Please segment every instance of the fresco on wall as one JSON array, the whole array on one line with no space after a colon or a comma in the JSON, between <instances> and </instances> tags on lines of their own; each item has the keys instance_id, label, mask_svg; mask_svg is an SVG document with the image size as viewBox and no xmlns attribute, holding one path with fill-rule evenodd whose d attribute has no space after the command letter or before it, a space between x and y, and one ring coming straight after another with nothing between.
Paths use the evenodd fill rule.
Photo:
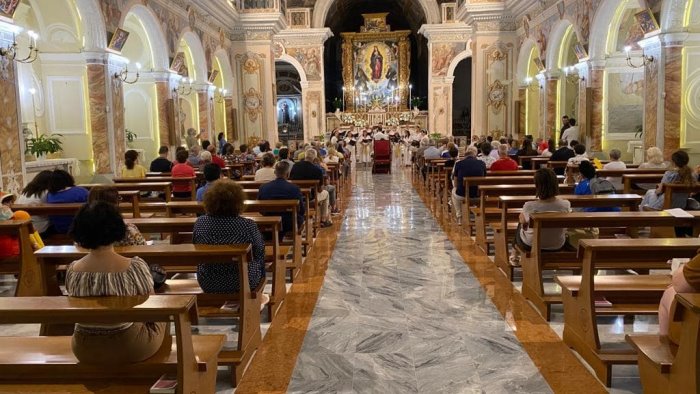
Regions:
<instances>
[{"instance_id":1,"label":"fresco on wall","mask_svg":"<svg viewBox=\"0 0 700 394\"><path fill-rule=\"evenodd\" d=\"M445 43L441 44L435 44L432 51L432 70L434 76L445 76L453 59L457 56L457 54L464 50L466 44L460 43Z\"/></svg>"},{"instance_id":2,"label":"fresco on wall","mask_svg":"<svg viewBox=\"0 0 700 394\"><path fill-rule=\"evenodd\" d=\"M287 48L287 54L295 58L303 66L308 81L317 81L321 79L322 68L321 63L321 58L316 47L310 48Z\"/></svg>"},{"instance_id":3,"label":"fresco on wall","mask_svg":"<svg viewBox=\"0 0 700 394\"><path fill-rule=\"evenodd\" d=\"M609 73L607 78L608 80L608 87L606 96L608 104L608 123L607 134L624 133L635 133L643 125L644 89L644 75L642 71L635 73Z\"/></svg>"},{"instance_id":4,"label":"fresco on wall","mask_svg":"<svg viewBox=\"0 0 700 394\"><path fill-rule=\"evenodd\" d=\"M634 15L643 9L627 9L625 12L618 30L618 38L616 47L618 52L623 52L625 47L629 46L634 50L642 49L637 42L644 38L644 34Z\"/></svg>"}]
</instances>

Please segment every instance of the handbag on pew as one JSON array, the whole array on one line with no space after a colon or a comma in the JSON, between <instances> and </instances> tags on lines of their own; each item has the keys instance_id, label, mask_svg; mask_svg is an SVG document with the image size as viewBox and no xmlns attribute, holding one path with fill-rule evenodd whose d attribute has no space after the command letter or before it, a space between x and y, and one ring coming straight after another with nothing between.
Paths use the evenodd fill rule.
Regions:
<instances>
[{"instance_id":1,"label":"handbag on pew","mask_svg":"<svg viewBox=\"0 0 700 394\"><path fill-rule=\"evenodd\" d=\"M156 290L163 286L166 282L167 276L167 272L160 266L156 264L150 264L149 266L151 275L153 279L154 285L154 289Z\"/></svg>"}]
</instances>

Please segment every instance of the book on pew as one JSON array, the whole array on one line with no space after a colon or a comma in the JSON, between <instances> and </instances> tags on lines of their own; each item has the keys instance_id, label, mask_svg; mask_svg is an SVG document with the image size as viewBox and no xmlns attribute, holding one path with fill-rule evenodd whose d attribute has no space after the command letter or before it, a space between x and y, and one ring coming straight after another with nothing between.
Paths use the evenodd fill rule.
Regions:
<instances>
[{"instance_id":1,"label":"book on pew","mask_svg":"<svg viewBox=\"0 0 700 394\"><path fill-rule=\"evenodd\" d=\"M666 209L665 212L666 212L677 218L693 218L693 215L683 209L679 208L674 208L672 209Z\"/></svg>"},{"instance_id":2,"label":"book on pew","mask_svg":"<svg viewBox=\"0 0 700 394\"><path fill-rule=\"evenodd\" d=\"M177 376L173 376L165 374L161 376L159 380L151 387L149 393L152 394L175 394L177 386Z\"/></svg>"},{"instance_id":3,"label":"book on pew","mask_svg":"<svg viewBox=\"0 0 700 394\"><path fill-rule=\"evenodd\" d=\"M227 301L220 309L223 311L231 312L236 313L239 311L239 307L240 307L239 303L234 301Z\"/></svg>"}]
</instances>

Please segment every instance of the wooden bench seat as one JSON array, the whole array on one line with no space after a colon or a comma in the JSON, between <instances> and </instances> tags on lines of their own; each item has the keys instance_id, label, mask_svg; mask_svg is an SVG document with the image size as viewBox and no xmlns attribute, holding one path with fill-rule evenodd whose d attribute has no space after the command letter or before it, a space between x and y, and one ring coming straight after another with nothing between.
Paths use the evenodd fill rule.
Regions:
<instances>
[{"instance_id":1,"label":"wooden bench seat","mask_svg":"<svg viewBox=\"0 0 700 394\"><path fill-rule=\"evenodd\" d=\"M644 393L664 394L669 393L697 393L700 388L698 378L700 342L698 336L700 329L700 296L696 294L677 294L671 312L672 325L676 324L680 325L678 334L680 339L678 344L673 343L667 336L653 335L627 335L626 340L638 354L639 371Z\"/></svg>"},{"instance_id":2,"label":"wooden bench seat","mask_svg":"<svg viewBox=\"0 0 700 394\"><path fill-rule=\"evenodd\" d=\"M77 185L89 190L94 187L100 187L107 186L116 188L119 191L156 192L164 194L166 201L170 201L172 197L172 182L148 181L140 182L149 178L143 178L141 179L129 179L131 182L124 183L102 184L98 183L88 184L83 184Z\"/></svg>"},{"instance_id":3,"label":"wooden bench seat","mask_svg":"<svg viewBox=\"0 0 700 394\"><path fill-rule=\"evenodd\" d=\"M31 387L36 384L59 383L66 380L83 382L100 381L111 381L147 378L143 391L147 390L163 373L177 374L179 392L205 393L214 392L216 384L216 361L226 338L221 335L192 335L188 316L195 305L195 297L183 295L155 296L75 298L71 297L24 297L0 299L0 324L61 323L65 324L86 321L97 323L116 323L125 321L146 322L174 322L175 333L171 346L164 347L149 359L142 362L121 366L93 366L79 363L73 354L71 346L71 337L0 337L0 392L8 385L18 392L23 391L23 387Z\"/></svg>"},{"instance_id":4,"label":"wooden bench seat","mask_svg":"<svg viewBox=\"0 0 700 394\"><path fill-rule=\"evenodd\" d=\"M603 347L600 342L597 323L598 311L605 308L596 307L595 300L601 297L624 310L649 314L654 307L658 308L661 295L670 281L670 276L666 277L667 282L662 278L645 278L644 275L614 276L610 279L594 274L600 269L626 270L646 266L672 258L691 258L695 256L700 245L700 239L584 239L579 242L579 254L582 258L580 282L569 276L554 278L562 288L562 297L564 305L564 342L576 351L591 367L601 381L609 387L611 383L612 364L636 363L637 355L630 347ZM639 310L634 309L639 304Z\"/></svg>"}]
</instances>

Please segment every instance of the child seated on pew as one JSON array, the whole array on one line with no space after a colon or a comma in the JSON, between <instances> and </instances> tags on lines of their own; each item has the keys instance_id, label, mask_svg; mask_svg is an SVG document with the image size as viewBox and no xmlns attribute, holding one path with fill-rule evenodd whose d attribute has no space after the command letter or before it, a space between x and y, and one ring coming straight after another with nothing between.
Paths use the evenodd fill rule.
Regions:
<instances>
[{"instance_id":1,"label":"child seated on pew","mask_svg":"<svg viewBox=\"0 0 700 394\"><path fill-rule=\"evenodd\" d=\"M79 297L130 296L146 296L154 293L153 282L149 265L139 257L125 258L114 251L114 244L126 236L126 226L117 208L112 204L99 201L82 206L74 219L70 234L77 245L90 251L87 255L69 265L66 272L66 290L69 296ZM148 359L161 349L171 347L171 340L168 323L152 323L128 322L117 324L91 324L86 322L76 324L72 342L73 352L80 363L102 365L120 365L138 362Z\"/></svg>"},{"instance_id":2,"label":"child seated on pew","mask_svg":"<svg viewBox=\"0 0 700 394\"><path fill-rule=\"evenodd\" d=\"M531 250L533 241L533 230L529 228L530 219L530 215L534 213L553 212L567 213L571 211L571 205L569 201L556 197L559 193L558 182L557 176L551 168L541 168L536 171L534 178L536 189L536 194L537 200L529 201L524 204L522 212L519 217L519 224L516 231L515 240L516 244L522 249L527 251ZM566 243L566 228L554 228L552 229L543 229L540 238L541 242L540 247L543 250L547 250L554 251L562 249ZM519 256L511 256L511 261L515 262L519 260Z\"/></svg>"},{"instance_id":3,"label":"child seated on pew","mask_svg":"<svg viewBox=\"0 0 700 394\"><path fill-rule=\"evenodd\" d=\"M615 194L616 192L615 186L608 179L602 179L597 176L595 166L589 161L582 161L579 165L579 169L580 179L574 190L574 195L590 195ZM582 212L621 212L621 207L597 207L595 208L583 208Z\"/></svg>"}]
</instances>

